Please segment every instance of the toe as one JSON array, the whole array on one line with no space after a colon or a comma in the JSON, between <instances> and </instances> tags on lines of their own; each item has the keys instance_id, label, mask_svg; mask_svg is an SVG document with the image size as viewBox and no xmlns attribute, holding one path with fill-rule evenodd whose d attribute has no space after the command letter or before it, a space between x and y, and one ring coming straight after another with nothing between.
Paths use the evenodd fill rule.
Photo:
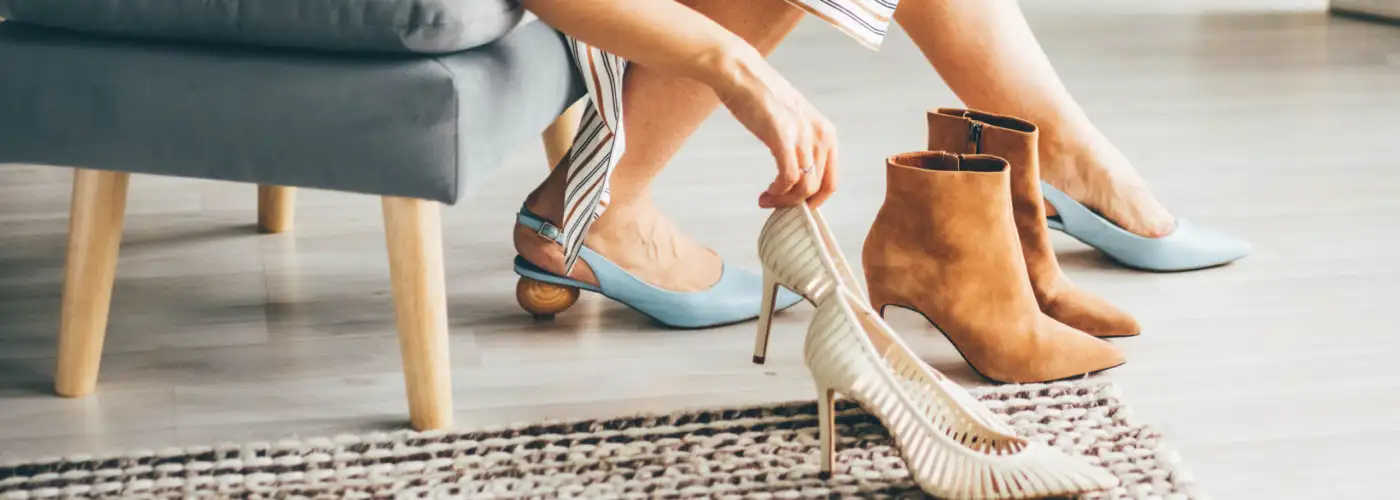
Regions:
<instances>
[{"instance_id":1,"label":"toe","mask_svg":"<svg viewBox=\"0 0 1400 500\"><path fill-rule=\"evenodd\" d=\"M1071 289L1059 294L1055 299L1045 307L1045 313L1058 321L1096 337L1125 337L1140 335L1141 327L1134 317L1100 296L1077 289Z\"/></svg>"},{"instance_id":2,"label":"toe","mask_svg":"<svg viewBox=\"0 0 1400 500\"><path fill-rule=\"evenodd\" d=\"M1125 363L1126 359L1120 349L1112 344L1083 332L1046 318L1052 324L1046 325L1047 338L1053 342L1053 347L1049 351L1053 353L1053 360L1045 374L1045 380L1056 380L1081 376L1109 369Z\"/></svg>"},{"instance_id":3,"label":"toe","mask_svg":"<svg viewBox=\"0 0 1400 500\"><path fill-rule=\"evenodd\" d=\"M1190 261L1189 265L1181 267L1198 268L1211 267L1226 264L1247 256L1252 250L1250 243L1225 232L1197 225L1184 220L1179 223L1177 230L1169 236L1169 240L1175 244L1174 252L1182 258Z\"/></svg>"}]
</instances>

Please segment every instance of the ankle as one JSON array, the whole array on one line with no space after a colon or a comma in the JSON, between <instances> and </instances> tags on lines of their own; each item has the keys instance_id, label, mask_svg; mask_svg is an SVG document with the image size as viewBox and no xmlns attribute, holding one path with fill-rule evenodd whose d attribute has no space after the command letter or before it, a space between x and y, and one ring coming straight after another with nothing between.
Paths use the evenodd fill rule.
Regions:
<instances>
[{"instance_id":1,"label":"ankle","mask_svg":"<svg viewBox=\"0 0 1400 500\"><path fill-rule=\"evenodd\" d=\"M557 169L549 174L544 181L528 194L524 203L527 210L540 217L556 225L562 223L564 208L564 199L567 186L567 179L563 169Z\"/></svg>"},{"instance_id":2,"label":"ankle","mask_svg":"<svg viewBox=\"0 0 1400 500\"><path fill-rule=\"evenodd\" d=\"M1042 141L1040 151L1040 171L1042 179L1068 193L1077 193L1081 196L1093 194L1096 199L1080 200L1095 203L1107 203L1113 198L1144 189L1145 185L1126 156L1104 137L1100 140L1089 140L1073 139Z\"/></svg>"},{"instance_id":3,"label":"ankle","mask_svg":"<svg viewBox=\"0 0 1400 500\"><path fill-rule=\"evenodd\" d=\"M1043 129L1038 143L1041 176L1047 180L1070 177L1081 177L1078 173L1081 169L1076 166L1083 165L1090 165L1099 163L1095 150L1089 142L1074 134L1066 134L1065 128Z\"/></svg>"},{"instance_id":4,"label":"ankle","mask_svg":"<svg viewBox=\"0 0 1400 500\"><path fill-rule=\"evenodd\" d=\"M594 224L589 234L608 234L635 229L639 223L645 222L659 214L659 210L648 195L617 196L615 192L612 199L601 216Z\"/></svg>"},{"instance_id":5,"label":"ankle","mask_svg":"<svg viewBox=\"0 0 1400 500\"><path fill-rule=\"evenodd\" d=\"M531 193L526 199L524 203L526 210L536 216L557 226L562 223L563 207L562 201L557 201L551 196L546 196L537 191Z\"/></svg>"}]
</instances>

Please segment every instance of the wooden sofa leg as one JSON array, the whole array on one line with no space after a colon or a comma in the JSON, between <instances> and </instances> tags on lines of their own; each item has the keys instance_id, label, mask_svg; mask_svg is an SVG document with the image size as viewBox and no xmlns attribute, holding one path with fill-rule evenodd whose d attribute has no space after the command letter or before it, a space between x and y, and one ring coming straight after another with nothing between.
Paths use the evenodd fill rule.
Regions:
<instances>
[{"instance_id":1,"label":"wooden sofa leg","mask_svg":"<svg viewBox=\"0 0 1400 500\"><path fill-rule=\"evenodd\" d=\"M75 173L71 203L69 236L66 257L59 337L58 364L55 381L55 390L60 396L79 397L92 393L96 385L107 324L123 223L129 173L78 169Z\"/></svg>"},{"instance_id":2,"label":"wooden sofa leg","mask_svg":"<svg viewBox=\"0 0 1400 500\"><path fill-rule=\"evenodd\" d=\"M384 197L382 202L398 331L412 425L417 431L452 427L453 412L444 267L439 203L410 198Z\"/></svg>"},{"instance_id":3,"label":"wooden sofa leg","mask_svg":"<svg viewBox=\"0 0 1400 500\"><path fill-rule=\"evenodd\" d=\"M569 152L578 130L587 99L580 99L564 111L542 134L548 166L552 171Z\"/></svg>"},{"instance_id":4,"label":"wooden sofa leg","mask_svg":"<svg viewBox=\"0 0 1400 500\"><path fill-rule=\"evenodd\" d=\"M269 233L279 233L290 231L293 227L295 208L295 188L269 185L258 185L258 224L260 232Z\"/></svg>"}]
</instances>

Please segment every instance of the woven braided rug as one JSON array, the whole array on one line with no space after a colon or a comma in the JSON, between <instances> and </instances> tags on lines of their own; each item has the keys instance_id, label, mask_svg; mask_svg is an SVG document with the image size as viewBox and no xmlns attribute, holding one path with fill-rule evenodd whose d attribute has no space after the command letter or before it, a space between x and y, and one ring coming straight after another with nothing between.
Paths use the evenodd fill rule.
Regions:
<instances>
[{"instance_id":1,"label":"woven braided rug","mask_svg":"<svg viewBox=\"0 0 1400 500\"><path fill-rule=\"evenodd\" d=\"M399 433L129 453L99 457L76 456L0 466L0 499L97 497L158 498L807 498L819 497L916 498L921 496L880 424L849 401L838 403L838 473L830 480L818 479L815 406L812 402L681 412L665 415L527 425L483 431L452 433ZM1020 434L1088 457L1120 477L1123 486L1088 498L1197 498L1188 475L1178 468L1176 455L1165 447L1157 430L1134 421L1112 385L1100 381L999 387L974 391L991 409L1006 416Z\"/></svg>"}]
</instances>

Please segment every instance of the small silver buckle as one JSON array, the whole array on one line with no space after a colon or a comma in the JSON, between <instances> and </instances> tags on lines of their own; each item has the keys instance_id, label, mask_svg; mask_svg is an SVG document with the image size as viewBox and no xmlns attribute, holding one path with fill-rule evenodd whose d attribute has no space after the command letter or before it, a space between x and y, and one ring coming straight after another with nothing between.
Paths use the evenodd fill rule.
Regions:
<instances>
[{"instance_id":1,"label":"small silver buckle","mask_svg":"<svg viewBox=\"0 0 1400 500\"><path fill-rule=\"evenodd\" d=\"M535 231L538 235L551 241L558 242L558 237L560 230L552 224L546 221L541 220Z\"/></svg>"}]
</instances>

